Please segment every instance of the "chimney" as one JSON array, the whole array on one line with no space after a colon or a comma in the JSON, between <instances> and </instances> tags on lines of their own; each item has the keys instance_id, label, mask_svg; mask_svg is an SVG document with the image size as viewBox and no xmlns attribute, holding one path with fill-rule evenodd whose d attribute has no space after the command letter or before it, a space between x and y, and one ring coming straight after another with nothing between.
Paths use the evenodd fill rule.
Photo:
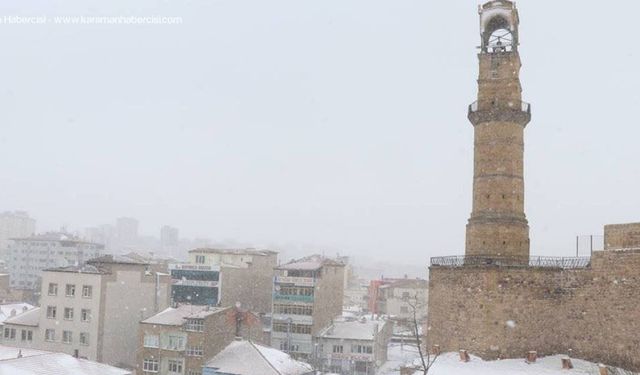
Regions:
<instances>
[{"instance_id":1,"label":"chimney","mask_svg":"<svg viewBox=\"0 0 640 375\"><path fill-rule=\"evenodd\" d=\"M562 368L565 369L573 369L573 365L571 360L570 357L566 356L565 356L561 358L562 364Z\"/></svg>"}]
</instances>

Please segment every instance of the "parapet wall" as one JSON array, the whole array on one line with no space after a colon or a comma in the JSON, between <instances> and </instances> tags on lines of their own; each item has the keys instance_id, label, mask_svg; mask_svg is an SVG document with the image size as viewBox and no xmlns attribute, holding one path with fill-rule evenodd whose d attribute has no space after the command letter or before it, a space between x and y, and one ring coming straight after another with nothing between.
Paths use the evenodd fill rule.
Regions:
<instances>
[{"instance_id":1,"label":"parapet wall","mask_svg":"<svg viewBox=\"0 0 640 375\"><path fill-rule=\"evenodd\" d=\"M589 268L566 270L555 268L529 267L468 266L460 267L430 267L429 312L427 332L428 345L439 344L444 351L464 349L486 359L509 358L522 358L529 350L536 350L539 355L568 354L574 357L640 371L640 251L607 251L594 253Z\"/></svg>"},{"instance_id":2,"label":"parapet wall","mask_svg":"<svg viewBox=\"0 0 640 375\"><path fill-rule=\"evenodd\" d=\"M605 250L632 248L640 248L640 223L629 223L625 224L609 224L604 227L604 242Z\"/></svg>"}]
</instances>

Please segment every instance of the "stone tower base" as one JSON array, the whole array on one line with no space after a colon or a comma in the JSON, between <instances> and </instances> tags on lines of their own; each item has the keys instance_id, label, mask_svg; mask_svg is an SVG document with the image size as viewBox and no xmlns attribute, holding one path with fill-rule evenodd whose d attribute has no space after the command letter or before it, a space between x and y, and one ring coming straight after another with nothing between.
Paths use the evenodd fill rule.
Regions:
<instances>
[{"instance_id":1,"label":"stone tower base","mask_svg":"<svg viewBox=\"0 0 640 375\"><path fill-rule=\"evenodd\" d=\"M464 349L485 359L512 358L523 358L528 351L535 350L540 355L569 354L573 357L620 367L640 372L640 250L595 252L587 269L563 270L558 268L475 266L452 267L432 266L430 270L429 293L429 313L427 331L428 348L437 343L443 351L456 351Z\"/></svg>"}]
</instances>

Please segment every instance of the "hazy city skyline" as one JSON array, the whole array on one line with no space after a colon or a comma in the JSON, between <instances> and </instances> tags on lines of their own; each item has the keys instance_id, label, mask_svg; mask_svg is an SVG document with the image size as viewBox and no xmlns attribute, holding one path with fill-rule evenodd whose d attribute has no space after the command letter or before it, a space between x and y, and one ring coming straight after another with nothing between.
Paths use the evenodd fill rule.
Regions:
<instances>
[{"instance_id":1,"label":"hazy city skyline","mask_svg":"<svg viewBox=\"0 0 640 375\"><path fill-rule=\"evenodd\" d=\"M478 28L476 2L364 1L311 3L291 1L195 1L188 4L142 0L132 4L123 0L92 2L59 0L24 4L0 4L4 15L158 15L183 17L181 25L0 25L3 83L0 89L0 210L24 210L37 220L37 231L56 230L63 226L77 230L111 222L121 215L138 219L141 235L159 235L163 224L178 228L182 238L208 237L216 241L233 239L243 243L306 246L349 255L424 264L434 255L463 254L465 225L471 209L473 130L466 118L466 107L476 96ZM640 50L635 42L637 3L623 0L613 11L575 1L518 1L520 13L523 99L532 104L532 120L525 131L525 208L531 229L532 255L573 255L576 234L601 234L603 224L639 221L640 198L636 191L640 174L639 130L630 122L640 104Z\"/></svg>"}]
</instances>

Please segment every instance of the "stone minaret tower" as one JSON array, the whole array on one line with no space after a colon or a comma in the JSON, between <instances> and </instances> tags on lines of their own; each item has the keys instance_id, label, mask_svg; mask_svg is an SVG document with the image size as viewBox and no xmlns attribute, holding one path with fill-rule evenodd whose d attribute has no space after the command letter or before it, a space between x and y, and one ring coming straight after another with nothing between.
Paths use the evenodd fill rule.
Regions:
<instances>
[{"instance_id":1,"label":"stone minaret tower","mask_svg":"<svg viewBox=\"0 0 640 375\"><path fill-rule=\"evenodd\" d=\"M466 255L493 258L515 258L520 262L528 263L529 251L529 227L524 211L523 142L524 127L530 122L530 106L521 100L521 86L519 78L521 63L518 51L518 13L514 3L506 0L494 0L479 7L481 43L479 57L478 100L469 106L468 118L474 127L474 160L473 209L467 225L466 238Z\"/></svg>"}]
</instances>

